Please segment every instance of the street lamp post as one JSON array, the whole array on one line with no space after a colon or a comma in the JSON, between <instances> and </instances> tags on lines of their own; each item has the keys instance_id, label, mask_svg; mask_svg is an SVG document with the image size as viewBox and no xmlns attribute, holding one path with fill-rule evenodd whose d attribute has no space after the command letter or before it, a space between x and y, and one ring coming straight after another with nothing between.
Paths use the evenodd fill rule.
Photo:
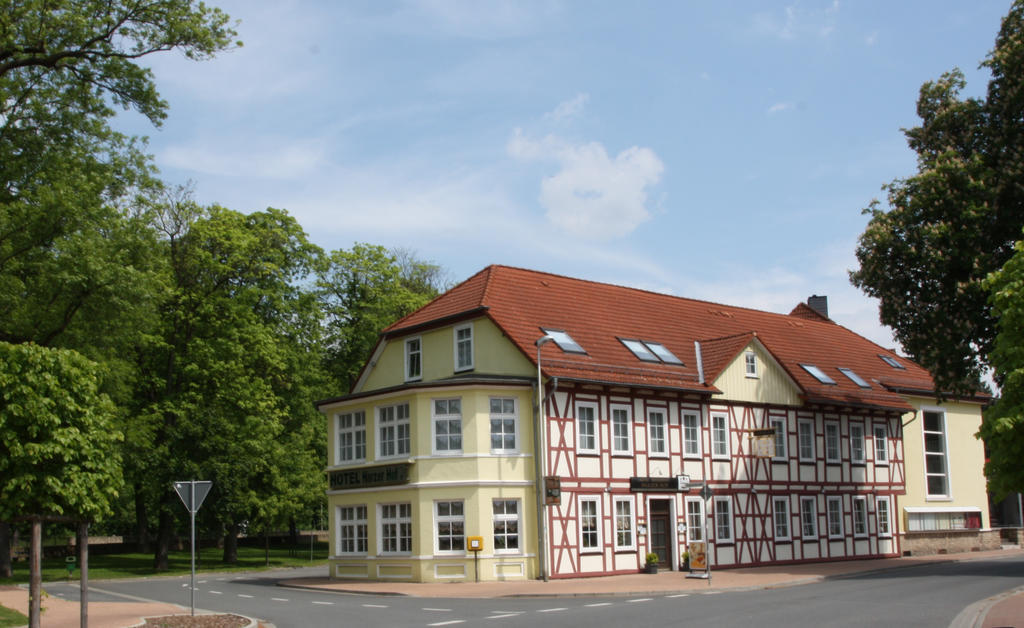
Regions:
<instances>
[{"instance_id":1,"label":"street lamp post","mask_svg":"<svg viewBox=\"0 0 1024 628\"><path fill-rule=\"evenodd\" d=\"M543 414L543 407L544 393L541 368L541 346L554 339L549 335L545 335L534 341L537 348L537 394L534 433L534 438L536 486L536 503L538 536L539 544L538 551L539 565L543 581L547 582L549 578L546 551L547 528L545 512L545 467L544 463L545 451L545 440L543 431L546 425Z\"/></svg>"}]
</instances>

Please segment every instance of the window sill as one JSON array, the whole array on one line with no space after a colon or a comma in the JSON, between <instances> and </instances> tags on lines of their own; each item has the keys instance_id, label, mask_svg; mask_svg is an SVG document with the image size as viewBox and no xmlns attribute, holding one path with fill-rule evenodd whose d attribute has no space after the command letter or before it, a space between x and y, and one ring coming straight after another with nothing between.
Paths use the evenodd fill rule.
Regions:
<instances>
[{"instance_id":1,"label":"window sill","mask_svg":"<svg viewBox=\"0 0 1024 628\"><path fill-rule=\"evenodd\" d=\"M791 545L792 543L792 539L788 538L785 538L781 539L774 539L775 544L780 545Z\"/></svg>"},{"instance_id":2,"label":"window sill","mask_svg":"<svg viewBox=\"0 0 1024 628\"><path fill-rule=\"evenodd\" d=\"M868 464L864 461L851 461L851 466L856 467L866 467L867 465Z\"/></svg>"},{"instance_id":3,"label":"window sill","mask_svg":"<svg viewBox=\"0 0 1024 628\"><path fill-rule=\"evenodd\" d=\"M601 454L595 451L577 451L577 457L588 457L599 458Z\"/></svg>"},{"instance_id":4,"label":"window sill","mask_svg":"<svg viewBox=\"0 0 1024 628\"><path fill-rule=\"evenodd\" d=\"M454 369L453 373L461 373L474 370L474 365L469 365L471 366L467 366Z\"/></svg>"},{"instance_id":5,"label":"window sill","mask_svg":"<svg viewBox=\"0 0 1024 628\"><path fill-rule=\"evenodd\" d=\"M613 552L617 555L623 555L634 554L637 548L634 547L627 547L623 548L616 548Z\"/></svg>"}]
</instances>

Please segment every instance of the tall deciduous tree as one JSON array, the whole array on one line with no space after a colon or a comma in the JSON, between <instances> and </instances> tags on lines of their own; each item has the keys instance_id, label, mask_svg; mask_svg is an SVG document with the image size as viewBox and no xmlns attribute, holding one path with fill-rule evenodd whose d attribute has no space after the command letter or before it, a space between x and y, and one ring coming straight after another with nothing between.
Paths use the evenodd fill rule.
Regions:
<instances>
[{"instance_id":1,"label":"tall deciduous tree","mask_svg":"<svg viewBox=\"0 0 1024 628\"><path fill-rule=\"evenodd\" d=\"M320 276L318 284L327 320L327 353L326 370L336 383L348 388L355 380L363 364L367 360L381 329L417 309L436 296L445 285L447 274L436 265L419 260L408 250L389 251L382 246L359 243L350 250L338 250L331 254L329 266Z\"/></svg>"},{"instance_id":2,"label":"tall deciduous tree","mask_svg":"<svg viewBox=\"0 0 1024 628\"><path fill-rule=\"evenodd\" d=\"M165 237L162 243L170 260L166 298L161 305L161 330L146 342L140 354L141 371L148 374L139 391L140 404L127 428L133 484L160 507L155 565L165 569L176 514L180 510L171 491L171 481L194 478L214 480L214 489L205 508L216 513L227 530L230 549L239 524L249 521L268 527L322 494L320 418L309 403L319 361L320 312L314 294L300 285L320 264L321 251L309 242L298 224L284 212L272 209L247 215L214 206L205 210L184 197L166 208L160 221Z\"/></svg>"},{"instance_id":3,"label":"tall deciduous tree","mask_svg":"<svg viewBox=\"0 0 1024 628\"><path fill-rule=\"evenodd\" d=\"M989 454L985 469L990 491L1000 499L1008 493L1024 491L1024 426L1024 239L1016 243L1016 253L1001 269L990 276L986 285L992 289L992 307L998 319L997 327L998 331L991 356L991 363L1002 383L1001 395L995 405L986 411L980 434L987 444Z\"/></svg>"},{"instance_id":4,"label":"tall deciduous tree","mask_svg":"<svg viewBox=\"0 0 1024 628\"><path fill-rule=\"evenodd\" d=\"M958 69L922 86L917 108L922 125L905 131L910 147L918 154L918 174L896 180L884 187L887 193L887 209L874 202L864 211L872 216L855 252L861 267L851 273L852 283L880 301L880 321L893 328L897 339L912 356L932 372L940 390L965 393L977 388L996 334L996 320L983 283L988 274L1001 268L1013 254L1013 244L1024 223L1024 2L1017 0L1004 20L993 51L982 64L992 72L986 99L960 98L965 82Z\"/></svg>"}]
</instances>

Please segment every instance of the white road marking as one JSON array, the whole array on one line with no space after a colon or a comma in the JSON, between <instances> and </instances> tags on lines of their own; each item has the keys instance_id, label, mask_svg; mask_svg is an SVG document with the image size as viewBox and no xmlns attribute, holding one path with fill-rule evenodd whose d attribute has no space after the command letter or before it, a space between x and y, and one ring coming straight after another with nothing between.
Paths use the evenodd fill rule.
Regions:
<instances>
[{"instance_id":1,"label":"white road marking","mask_svg":"<svg viewBox=\"0 0 1024 628\"><path fill-rule=\"evenodd\" d=\"M465 620L452 620L448 621L440 622L428 624L428 626L441 626L457 624L465 623Z\"/></svg>"},{"instance_id":2,"label":"white road marking","mask_svg":"<svg viewBox=\"0 0 1024 628\"><path fill-rule=\"evenodd\" d=\"M686 597L690 595L685 593L684 594L680 594L670 595L666 596L666 598L677 598Z\"/></svg>"},{"instance_id":3,"label":"white road marking","mask_svg":"<svg viewBox=\"0 0 1024 628\"><path fill-rule=\"evenodd\" d=\"M284 598L280 598L274 597L270 599L274 600L272 601L288 602L289 600Z\"/></svg>"},{"instance_id":4,"label":"white road marking","mask_svg":"<svg viewBox=\"0 0 1024 628\"><path fill-rule=\"evenodd\" d=\"M446 612L451 612L452 609L444 608L435 608L425 607L421 609L425 611Z\"/></svg>"},{"instance_id":5,"label":"white road marking","mask_svg":"<svg viewBox=\"0 0 1024 628\"><path fill-rule=\"evenodd\" d=\"M362 604L363 607L370 608L388 608L388 606L387 605L367 604Z\"/></svg>"},{"instance_id":6,"label":"white road marking","mask_svg":"<svg viewBox=\"0 0 1024 628\"><path fill-rule=\"evenodd\" d=\"M197 584L204 584L208 582L205 580L201 580L197 582L199 583Z\"/></svg>"},{"instance_id":7,"label":"white road marking","mask_svg":"<svg viewBox=\"0 0 1024 628\"><path fill-rule=\"evenodd\" d=\"M255 596L243 594L237 594L238 597L250 599L254 597Z\"/></svg>"},{"instance_id":8,"label":"white road marking","mask_svg":"<svg viewBox=\"0 0 1024 628\"><path fill-rule=\"evenodd\" d=\"M316 601L312 601L312 604L323 605L334 605L334 603L332 602Z\"/></svg>"},{"instance_id":9,"label":"white road marking","mask_svg":"<svg viewBox=\"0 0 1024 628\"><path fill-rule=\"evenodd\" d=\"M597 603L587 604L584 606L589 607L598 607L609 606L613 604L609 602L604 602L606 603Z\"/></svg>"},{"instance_id":10,"label":"white road marking","mask_svg":"<svg viewBox=\"0 0 1024 628\"><path fill-rule=\"evenodd\" d=\"M222 592L213 590L210 590L209 593L212 594L218 595L222 595Z\"/></svg>"},{"instance_id":11,"label":"white road marking","mask_svg":"<svg viewBox=\"0 0 1024 628\"><path fill-rule=\"evenodd\" d=\"M653 600L651 599L653 598L638 598L636 599L632 599L626 601L629 603L644 602Z\"/></svg>"},{"instance_id":12,"label":"white road marking","mask_svg":"<svg viewBox=\"0 0 1024 628\"><path fill-rule=\"evenodd\" d=\"M544 613L564 611L568 609L565 607L558 607L556 608L542 609L535 611L539 613Z\"/></svg>"},{"instance_id":13,"label":"white road marking","mask_svg":"<svg viewBox=\"0 0 1024 628\"><path fill-rule=\"evenodd\" d=\"M505 618L514 617L518 616L518 613L509 613L507 614L490 615L487 619L498 619Z\"/></svg>"},{"instance_id":14,"label":"white road marking","mask_svg":"<svg viewBox=\"0 0 1024 628\"><path fill-rule=\"evenodd\" d=\"M523 611L507 611L495 610L490 612L493 614L510 615L518 615L523 613Z\"/></svg>"},{"instance_id":15,"label":"white road marking","mask_svg":"<svg viewBox=\"0 0 1024 628\"><path fill-rule=\"evenodd\" d=\"M713 595L722 593L722 591L710 591L703 593L703 595Z\"/></svg>"}]
</instances>

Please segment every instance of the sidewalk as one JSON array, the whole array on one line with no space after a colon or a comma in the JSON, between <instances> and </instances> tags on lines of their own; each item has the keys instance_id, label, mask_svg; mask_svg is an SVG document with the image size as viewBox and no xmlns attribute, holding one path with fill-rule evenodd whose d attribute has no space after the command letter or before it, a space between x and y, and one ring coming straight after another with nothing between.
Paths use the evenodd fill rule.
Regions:
<instances>
[{"instance_id":1,"label":"sidewalk","mask_svg":"<svg viewBox=\"0 0 1024 628\"><path fill-rule=\"evenodd\" d=\"M88 606L88 619L90 628L122 628L141 625L146 617L180 614L189 612L188 608L173 604L138 602L90 602ZM65 600L52 596L42 598L43 612L40 619L42 628L65 628L79 625L80 613L79 603ZM28 616L28 589L12 586L0 586L0 604Z\"/></svg>"}]
</instances>

